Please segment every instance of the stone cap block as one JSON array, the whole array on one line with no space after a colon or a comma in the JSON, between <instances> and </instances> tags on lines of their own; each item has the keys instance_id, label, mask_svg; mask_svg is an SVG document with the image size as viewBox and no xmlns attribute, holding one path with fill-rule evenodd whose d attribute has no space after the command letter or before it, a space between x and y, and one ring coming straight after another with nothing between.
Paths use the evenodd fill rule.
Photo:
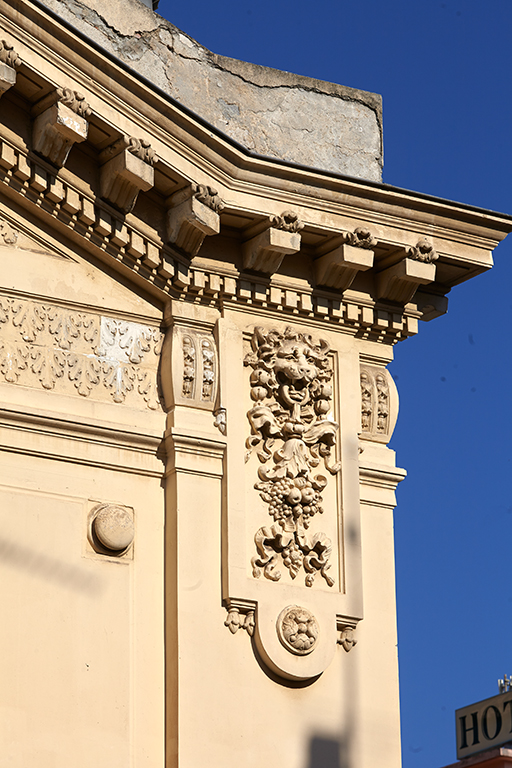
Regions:
<instances>
[{"instance_id":1,"label":"stone cap block","mask_svg":"<svg viewBox=\"0 0 512 768\"><path fill-rule=\"evenodd\" d=\"M380 95L221 56L211 52L155 13L139 0L80 0L70 3L65 0L42 0L43 4L177 101L254 153L357 178L381 182L382 162L382 108Z\"/></svg>"}]
</instances>

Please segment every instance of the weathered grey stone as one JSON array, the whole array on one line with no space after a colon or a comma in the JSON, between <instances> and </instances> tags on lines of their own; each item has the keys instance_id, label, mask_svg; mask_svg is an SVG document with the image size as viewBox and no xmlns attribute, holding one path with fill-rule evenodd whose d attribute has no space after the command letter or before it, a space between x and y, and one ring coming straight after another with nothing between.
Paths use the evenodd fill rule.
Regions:
<instances>
[{"instance_id":1,"label":"weathered grey stone","mask_svg":"<svg viewBox=\"0 0 512 768\"><path fill-rule=\"evenodd\" d=\"M45 5L185 106L250 150L260 154L351 176L380 181L382 166L382 109L379 95L252 64L214 54L149 9L150 0L43 0Z\"/></svg>"}]
</instances>

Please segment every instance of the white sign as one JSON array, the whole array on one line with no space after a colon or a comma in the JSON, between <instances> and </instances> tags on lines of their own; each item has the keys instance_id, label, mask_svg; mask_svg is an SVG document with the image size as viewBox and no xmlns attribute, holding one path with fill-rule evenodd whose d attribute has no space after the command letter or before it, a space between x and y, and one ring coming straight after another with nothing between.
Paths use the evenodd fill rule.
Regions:
<instances>
[{"instance_id":1,"label":"white sign","mask_svg":"<svg viewBox=\"0 0 512 768\"><path fill-rule=\"evenodd\" d=\"M456 728L457 758L461 759L496 746L512 741L512 691L509 691L457 710L456 711Z\"/></svg>"}]
</instances>

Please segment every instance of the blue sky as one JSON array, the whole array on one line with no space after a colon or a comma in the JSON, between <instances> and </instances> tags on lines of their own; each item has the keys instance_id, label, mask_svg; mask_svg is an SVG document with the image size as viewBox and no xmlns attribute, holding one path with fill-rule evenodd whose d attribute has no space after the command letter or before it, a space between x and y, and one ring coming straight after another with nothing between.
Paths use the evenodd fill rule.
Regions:
<instances>
[{"instance_id":1,"label":"blue sky","mask_svg":"<svg viewBox=\"0 0 512 768\"><path fill-rule=\"evenodd\" d=\"M397 463L410 473L399 489L395 523L403 756L404 768L439 768L455 761L454 709L498 693L496 679L512 672L511 635L512 582L508 565L512 523L512 466L511 433L512 367L510 361L510 330L512 315L512 236L496 250L494 270L452 290L447 316L420 326L420 335L397 346L392 367L401 398L401 413L391 445L397 452ZM161 0L159 14L217 53L382 94L384 107L385 182L391 184L499 211L512 213L512 79L511 64L512 4L511 0L386 0L318 0L314 3L231 0L174 4L169 0Z\"/></svg>"}]
</instances>

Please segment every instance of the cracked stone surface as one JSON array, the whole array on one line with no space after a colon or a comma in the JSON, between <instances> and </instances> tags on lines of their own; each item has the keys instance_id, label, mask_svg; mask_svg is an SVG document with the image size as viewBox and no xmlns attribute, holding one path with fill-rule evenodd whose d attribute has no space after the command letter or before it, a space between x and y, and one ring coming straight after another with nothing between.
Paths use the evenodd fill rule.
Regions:
<instances>
[{"instance_id":1,"label":"cracked stone surface","mask_svg":"<svg viewBox=\"0 0 512 768\"><path fill-rule=\"evenodd\" d=\"M359 178L381 182L382 160L382 107L379 95L248 63L214 54L137 0L42 0L47 7L189 109L254 153Z\"/></svg>"}]
</instances>

